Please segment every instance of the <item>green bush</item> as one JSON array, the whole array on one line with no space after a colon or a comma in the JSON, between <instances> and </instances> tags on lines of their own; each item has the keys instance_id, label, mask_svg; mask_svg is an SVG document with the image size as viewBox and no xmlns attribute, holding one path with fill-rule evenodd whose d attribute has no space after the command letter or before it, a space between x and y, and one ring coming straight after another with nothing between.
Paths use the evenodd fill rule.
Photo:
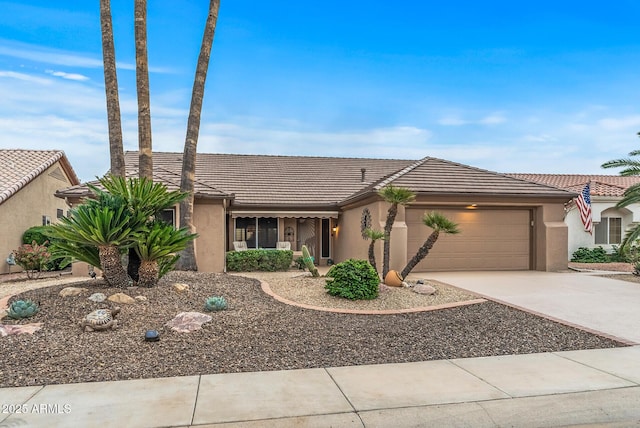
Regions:
<instances>
[{"instance_id":1,"label":"green bush","mask_svg":"<svg viewBox=\"0 0 640 428\"><path fill-rule=\"evenodd\" d=\"M48 247L50 243L57 241L53 238L46 237L46 232L50 226L35 226L26 230L23 234L21 243L29 245L34 242L40 246L44 245ZM42 270L53 271L62 270L64 259L51 259L45 263Z\"/></svg>"},{"instance_id":2,"label":"green bush","mask_svg":"<svg viewBox=\"0 0 640 428\"><path fill-rule=\"evenodd\" d=\"M227 271L239 272L262 271L284 271L288 270L292 263L293 259L293 251L289 250L273 250L257 249L259 250L231 251L226 253L226 261Z\"/></svg>"},{"instance_id":3,"label":"green bush","mask_svg":"<svg viewBox=\"0 0 640 428\"><path fill-rule=\"evenodd\" d=\"M368 261L364 260L350 259L346 261L332 266L326 276L330 278L326 282L325 288L330 295L342 297L353 300L370 300L376 298L379 292L379 277L376 271Z\"/></svg>"},{"instance_id":4,"label":"green bush","mask_svg":"<svg viewBox=\"0 0 640 428\"><path fill-rule=\"evenodd\" d=\"M593 248L580 247L572 254L571 262L590 263L606 263L610 261L610 257L600 245L599 247Z\"/></svg>"}]
</instances>

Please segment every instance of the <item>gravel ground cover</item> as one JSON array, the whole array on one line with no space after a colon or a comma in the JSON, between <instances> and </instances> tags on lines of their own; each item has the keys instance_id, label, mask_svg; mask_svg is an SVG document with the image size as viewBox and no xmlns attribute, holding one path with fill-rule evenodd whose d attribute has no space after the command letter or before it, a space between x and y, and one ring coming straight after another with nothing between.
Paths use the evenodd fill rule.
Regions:
<instances>
[{"instance_id":1,"label":"gravel ground cover","mask_svg":"<svg viewBox=\"0 0 640 428\"><path fill-rule=\"evenodd\" d=\"M238 372L422 361L428 360L613 347L623 344L492 302L488 302L435 311L390 315L337 314L304 309L278 302L261 291L259 280L234 275L174 272L165 277L156 288L124 290L131 296L144 295L148 301L129 305L120 305L119 328L113 331L85 332L78 326L82 317L98 307L112 307L116 304L94 303L86 298L92 293L99 292L109 295L123 290L109 288L99 279L72 285L86 287L91 290L77 297L59 297L64 284L30 290L16 297L40 302L41 310L35 317L18 322L4 318L3 323L43 323L43 328L32 335L25 334L0 337L0 387L20 386ZM229 309L211 314L214 318L200 330L189 333L177 333L163 326L181 311L203 311L204 299L213 295L222 295L229 301ZM144 334L147 329L157 329L162 337L159 342L144 342ZM171 286L176 282L190 284L190 292L178 293Z\"/></svg>"}]
</instances>

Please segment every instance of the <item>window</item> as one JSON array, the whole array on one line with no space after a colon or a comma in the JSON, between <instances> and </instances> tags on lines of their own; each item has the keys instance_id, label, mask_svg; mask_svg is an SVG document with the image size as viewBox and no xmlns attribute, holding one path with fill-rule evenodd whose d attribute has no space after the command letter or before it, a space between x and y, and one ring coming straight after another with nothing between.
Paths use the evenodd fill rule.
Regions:
<instances>
[{"instance_id":1,"label":"window","mask_svg":"<svg viewBox=\"0 0 640 428\"><path fill-rule=\"evenodd\" d=\"M176 227L175 216L175 209L171 208L173 209L166 209L161 212L159 216L159 219L171 225L175 228Z\"/></svg>"},{"instance_id":2,"label":"window","mask_svg":"<svg viewBox=\"0 0 640 428\"><path fill-rule=\"evenodd\" d=\"M321 231L322 235L321 252L321 258L328 258L330 255L330 220L327 218L322 218L322 227Z\"/></svg>"},{"instance_id":3,"label":"window","mask_svg":"<svg viewBox=\"0 0 640 428\"><path fill-rule=\"evenodd\" d=\"M42 218L42 225L44 226L49 225L51 224L51 220L49 216L43 215Z\"/></svg>"},{"instance_id":4,"label":"window","mask_svg":"<svg viewBox=\"0 0 640 428\"><path fill-rule=\"evenodd\" d=\"M600 223L595 224L595 244L620 244L622 239L622 218L618 217L602 217Z\"/></svg>"},{"instance_id":5,"label":"window","mask_svg":"<svg viewBox=\"0 0 640 428\"><path fill-rule=\"evenodd\" d=\"M234 241L246 241L248 248L276 248L276 244L278 240L278 218L273 218L240 217L235 219L235 226Z\"/></svg>"},{"instance_id":6,"label":"window","mask_svg":"<svg viewBox=\"0 0 640 428\"><path fill-rule=\"evenodd\" d=\"M64 210L62 209L57 209L57 218L59 219L63 217L64 215Z\"/></svg>"}]
</instances>

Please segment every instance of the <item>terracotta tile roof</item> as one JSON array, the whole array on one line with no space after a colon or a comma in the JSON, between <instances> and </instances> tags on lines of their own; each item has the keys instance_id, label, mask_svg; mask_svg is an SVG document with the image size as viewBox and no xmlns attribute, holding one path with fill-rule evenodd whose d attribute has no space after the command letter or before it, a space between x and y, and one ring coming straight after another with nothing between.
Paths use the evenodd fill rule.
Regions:
<instances>
[{"instance_id":1,"label":"terracotta tile roof","mask_svg":"<svg viewBox=\"0 0 640 428\"><path fill-rule=\"evenodd\" d=\"M333 205L366 187L383 177L393 173L415 161L407 160L346 158L287 156L216 154L198 153L196 177L200 181L224 193L235 195L234 205L275 205L320 206ZM153 154L154 169L161 168L181 176L182 153L163 153L157 152ZM126 152L127 171L133 170L138 163L137 152ZM362 181L362 168L366 179Z\"/></svg>"},{"instance_id":2,"label":"terracotta tile roof","mask_svg":"<svg viewBox=\"0 0 640 428\"><path fill-rule=\"evenodd\" d=\"M425 157L393 175L383 179L373 185L370 190L378 190L389 184L400 187L406 187L419 194L469 194L528 196L543 196L572 198L572 194L568 192L549 185L544 185L494 172L432 157Z\"/></svg>"},{"instance_id":3,"label":"terracotta tile roof","mask_svg":"<svg viewBox=\"0 0 640 428\"><path fill-rule=\"evenodd\" d=\"M0 204L5 201L57 162L60 161L62 166L70 180L74 184L79 184L79 180L65 155L63 151L53 150L0 149Z\"/></svg>"},{"instance_id":4,"label":"terracotta tile roof","mask_svg":"<svg viewBox=\"0 0 640 428\"><path fill-rule=\"evenodd\" d=\"M507 175L518 178L536 182L579 193L587 183L591 183L590 192L591 196L616 197L620 197L628 187L640 183L640 176L599 175L550 174L509 173Z\"/></svg>"}]
</instances>

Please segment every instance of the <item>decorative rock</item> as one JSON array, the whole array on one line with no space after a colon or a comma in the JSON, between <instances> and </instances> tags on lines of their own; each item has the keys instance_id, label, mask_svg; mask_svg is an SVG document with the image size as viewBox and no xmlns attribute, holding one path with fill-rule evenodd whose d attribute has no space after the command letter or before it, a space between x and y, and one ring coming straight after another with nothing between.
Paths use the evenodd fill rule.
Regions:
<instances>
[{"instance_id":1,"label":"decorative rock","mask_svg":"<svg viewBox=\"0 0 640 428\"><path fill-rule=\"evenodd\" d=\"M134 299L139 302L146 302L148 300L147 297L146 297L142 295L137 295L139 296L135 296Z\"/></svg>"},{"instance_id":2,"label":"decorative rock","mask_svg":"<svg viewBox=\"0 0 640 428\"><path fill-rule=\"evenodd\" d=\"M424 284L424 280L420 279L415 282L418 284Z\"/></svg>"},{"instance_id":3,"label":"decorative rock","mask_svg":"<svg viewBox=\"0 0 640 428\"><path fill-rule=\"evenodd\" d=\"M174 282L173 287L175 291L180 293L189 291L189 287L190 288L188 284L179 283L175 283Z\"/></svg>"},{"instance_id":4,"label":"decorative rock","mask_svg":"<svg viewBox=\"0 0 640 428\"><path fill-rule=\"evenodd\" d=\"M379 286L379 293L387 293L391 291L392 289L392 287L390 287L383 283L380 283Z\"/></svg>"},{"instance_id":5,"label":"decorative rock","mask_svg":"<svg viewBox=\"0 0 640 428\"><path fill-rule=\"evenodd\" d=\"M85 292L89 292L87 288L72 287L65 287L60 291L59 295L62 297L66 297L77 296Z\"/></svg>"},{"instance_id":6,"label":"decorative rock","mask_svg":"<svg viewBox=\"0 0 640 428\"><path fill-rule=\"evenodd\" d=\"M154 330L147 330L145 333L145 341L150 342L155 342L160 340L158 331Z\"/></svg>"},{"instance_id":7,"label":"decorative rock","mask_svg":"<svg viewBox=\"0 0 640 428\"><path fill-rule=\"evenodd\" d=\"M418 284L413 287L413 291L419 294L431 295L436 293L436 289L432 286L424 284Z\"/></svg>"},{"instance_id":8,"label":"decorative rock","mask_svg":"<svg viewBox=\"0 0 640 428\"><path fill-rule=\"evenodd\" d=\"M108 300L116 303L125 304L135 304L136 300L133 298L123 293L117 293L108 297Z\"/></svg>"},{"instance_id":9,"label":"decorative rock","mask_svg":"<svg viewBox=\"0 0 640 428\"><path fill-rule=\"evenodd\" d=\"M409 288L413 286L408 283L404 281L402 283L402 287L407 288Z\"/></svg>"},{"instance_id":10,"label":"decorative rock","mask_svg":"<svg viewBox=\"0 0 640 428\"><path fill-rule=\"evenodd\" d=\"M106 300L106 296L102 293L93 293L88 299L96 303L100 303L105 301Z\"/></svg>"},{"instance_id":11,"label":"decorative rock","mask_svg":"<svg viewBox=\"0 0 640 428\"><path fill-rule=\"evenodd\" d=\"M15 325L6 325L0 324L0 336L3 337L10 335L23 334L32 334L36 331L42 328L42 323L31 323L33 324Z\"/></svg>"},{"instance_id":12,"label":"decorative rock","mask_svg":"<svg viewBox=\"0 0 640 428\"><path fill-rule=\"evenodd\" d=\"M180 312L176 317L165 324L168 327L175 331L182 333L186 333L201 329L201 325L212 320L212 317L208 315L196 312Z\"/></svg>"},{"instance_id":13,"label":"decorative rock","mask_svg":"<svg viewBox=\"0 0 640 428\"><path fill-rule=\"evenodd\" d=\"M99 309L92 312L85 316L80 325L86 332L99 331L110 329L115 329L119 323L114 317L120 312L120 308L117 307L113 309Z\"/></svg>"}]
</instances>

